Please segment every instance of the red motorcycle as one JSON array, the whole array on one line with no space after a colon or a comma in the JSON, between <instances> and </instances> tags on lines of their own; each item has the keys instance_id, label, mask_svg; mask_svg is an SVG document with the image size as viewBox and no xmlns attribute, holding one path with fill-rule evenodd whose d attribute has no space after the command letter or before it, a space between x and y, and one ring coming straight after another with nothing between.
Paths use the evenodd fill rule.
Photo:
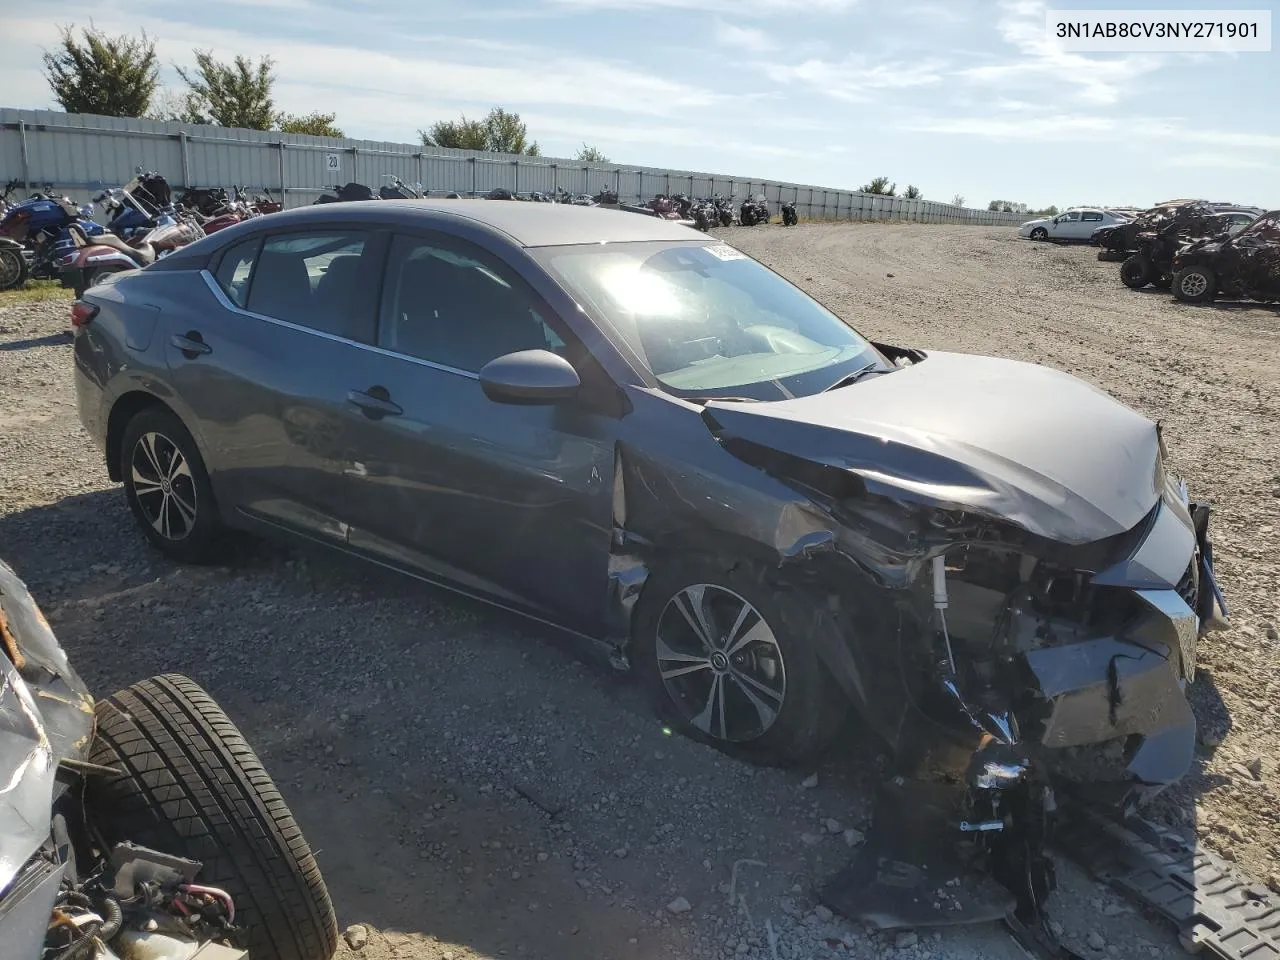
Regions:
<instances>
[{"instance_id":1,"label":"red motorcycle","mask_svg":"<svg viewBox=\"0 0 1280 960\"><path fill-rule=\"evenodd\" d=\"M77 299L107 274L145 267L161 257L206 235L202 226L190 218L178 219L162 214L153 230L130 237L127 241L109 233L89 237L77 224L67 228L76 249L59 262L63 286L72 288Z\"/></svg>"}]
</instances>

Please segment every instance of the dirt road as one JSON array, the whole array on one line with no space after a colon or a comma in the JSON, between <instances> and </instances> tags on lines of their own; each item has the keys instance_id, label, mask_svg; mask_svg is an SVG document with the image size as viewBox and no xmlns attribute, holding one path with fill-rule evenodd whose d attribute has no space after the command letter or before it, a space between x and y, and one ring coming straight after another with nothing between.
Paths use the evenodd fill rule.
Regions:
<instances>
[{"instance_id":1,"label":"dirt road","mask_svg":"<svg viewBox=\"0 0 1280 960\"><path fill-rule=\"evenodd\" d=\"M178 568L147 549L75 415L64 303L0 308L0 552L30 584L90 686L103 692L147 675L175 669L203 683L236 719L282 787L321 862L344 927L361 923L368 943L348 955L377 959L602 958L1017 957L1000 930L984 928L885 937L816 910L811 887L846 862L865 822L878 749L854 727L808 789L804 773L755 770L662 731L628 680L538 628L403 579L314 553L250 544L224 568ZM1090 251L1018 243L1002 230L885 225L807 226L725 230L725 237L810 290L869 335L898 342L1042 361L1086 377L1166 425L1168 443L1196 493L1216 500L1219 565L1236 626L1205 643L1193 694L1207 742L1195 775L1160 805L1160 814L1195 826L1209 841L1280 887L1277 781L1280 573L1276 530L1280 504L1280 318L1269 308L1183 308L1163 294L1128 292ZM1179 956L1172 936L1066 866L1052 913L1077 948L1096 956ZM1083 945L1091 931L1103 937L1100 950Z\"/></svg>"}]
</instances>

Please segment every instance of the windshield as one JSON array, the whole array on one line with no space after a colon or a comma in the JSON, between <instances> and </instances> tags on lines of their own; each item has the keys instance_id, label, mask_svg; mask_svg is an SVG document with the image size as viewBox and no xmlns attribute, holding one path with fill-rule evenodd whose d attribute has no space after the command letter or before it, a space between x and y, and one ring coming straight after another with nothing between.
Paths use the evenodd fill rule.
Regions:
<instances>
[{"instance_id":1,"label":"windshield","mask_svg":"<svg viewBox=\"0 0 1280 960\"><path fill-rule=\"evenodd\" d=\"M777 274L724 243L674 244L638 242L600 245L543 248L532 251L577 300L603 321L608 332L625 342L669 393L692 399L715 397L774 400L820 392L854 371L869 365L889 367L873 346L840 319Z\"/></svg>"}]
</instances>

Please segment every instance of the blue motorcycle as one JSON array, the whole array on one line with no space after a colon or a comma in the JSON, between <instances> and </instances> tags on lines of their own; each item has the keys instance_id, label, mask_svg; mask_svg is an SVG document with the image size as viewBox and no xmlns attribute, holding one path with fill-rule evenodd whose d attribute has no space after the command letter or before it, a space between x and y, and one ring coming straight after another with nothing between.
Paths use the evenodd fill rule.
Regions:
<instances>
[{"instance_id":1,"label":"blue motorcycle","mask_svg":"<svg viewBox=\"0 0 1280 960\"><path fill-rule=\"evenodd\" d=\"M57 197L47 188L16 204L8 204L0 218L0 290L20 287L28 279L56 279L60 274L57 262L74 244L68 228L77 224L87 236L99 236L107 231L93 219L93 206L89 204L78 207L66 197ZM17 184L11 182L5 194Z\"/></svg>"}]
</instances>

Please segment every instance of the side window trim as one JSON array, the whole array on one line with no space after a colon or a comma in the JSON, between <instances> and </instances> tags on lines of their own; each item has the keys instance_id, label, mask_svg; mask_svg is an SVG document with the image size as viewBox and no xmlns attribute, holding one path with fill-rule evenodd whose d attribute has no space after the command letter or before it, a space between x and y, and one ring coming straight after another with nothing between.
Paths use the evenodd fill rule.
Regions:
<instances>
[{"instance_id":1,"label":"side window trim","mask_svg":"<svg viewBox=\"0 0 1280 960\"><path fill-rule=\"evenodd\" d=\"M255 243L251 261L250 271L244 289L244 300L247 304L263 243L264 234L258 233L230 244L219 253L216 260L206 271L214 281L216 286L225 294L227 301L231 300L230 293L216 280L228 256L249 242Z\"/></svg>"}]
</instances>

